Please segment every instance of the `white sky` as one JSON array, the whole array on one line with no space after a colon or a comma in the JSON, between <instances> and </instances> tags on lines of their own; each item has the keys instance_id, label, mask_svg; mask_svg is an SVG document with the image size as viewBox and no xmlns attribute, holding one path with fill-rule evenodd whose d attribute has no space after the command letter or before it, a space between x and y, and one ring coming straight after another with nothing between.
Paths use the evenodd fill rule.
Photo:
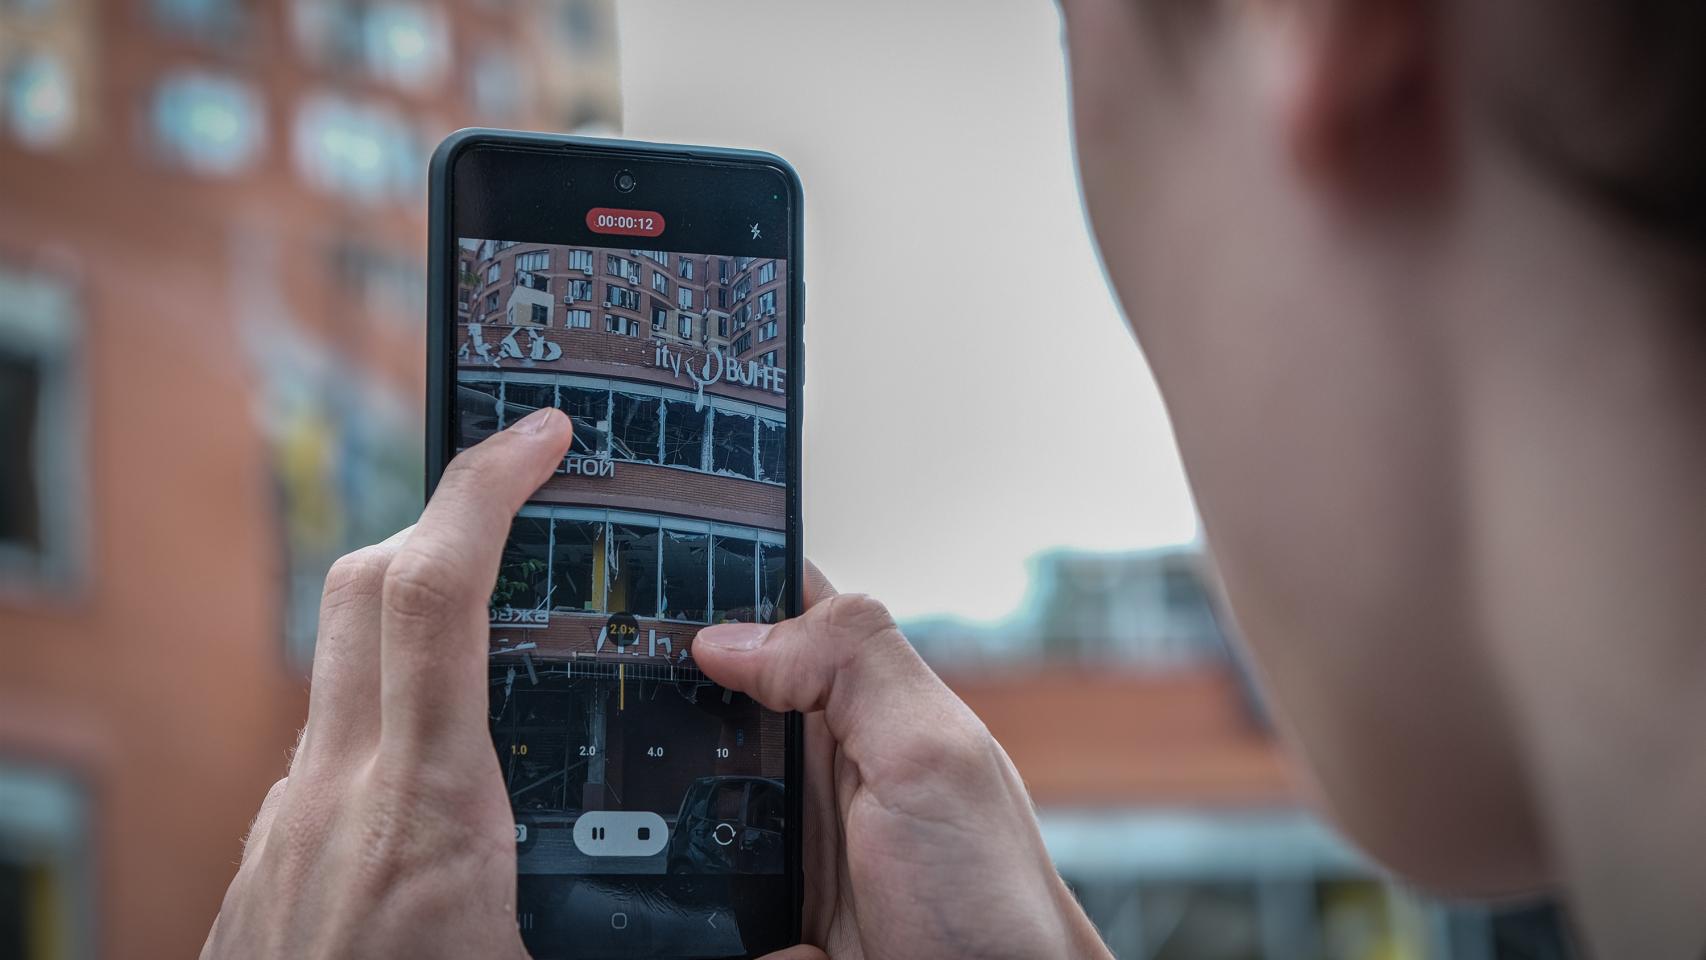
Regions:
<instances>
[{"instance_id":1,"label":"white sky","mask_svg":"<svg viewBox=\"0 0 1706 960\"><path fill-rule=\"evenodd\" d=\"M804 478L806 551L843 591L871 592L902 618L938 613L992 620L1015 609L1026 587L1026 558L1052 546L1117 549L1179 543L1197 535L1194 513L1154 384L1117 311L1088 237L1071 161L1063 55L1055 6L1043 0L863 0L859 2L620 0L625 135L638 139L759 147L788 158L805 182L809 297Z\"/></svg>"}]
</instances>

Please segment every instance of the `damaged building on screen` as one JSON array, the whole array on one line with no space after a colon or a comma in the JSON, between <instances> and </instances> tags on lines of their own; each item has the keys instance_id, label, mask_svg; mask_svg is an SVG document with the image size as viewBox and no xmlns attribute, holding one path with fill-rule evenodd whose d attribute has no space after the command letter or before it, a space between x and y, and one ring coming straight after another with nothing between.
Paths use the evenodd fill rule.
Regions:
<instances>
[{"instance_id":1,"label":"damaged building on screen","mask_svg":"<svg viewBox=\"0 0 1706 960\"><path fill-rule=\"evenodd\" d=\"M464 448L543 407L561 408L574 422L575 440L562 465L515 519L491 603L493 715L501 755L509 742L511 794L518 811L556 812L621 807L673 814L690 784L648 774L624 783L624 766L655 758L617 742L625 739L715 755L719 774L779 777L785 757L782 719L707 681L692 663L691 640L706 624L772 621L783 616L786 594L786 264L783 260L464 239L458 287L457 398L458 446ZM681 743L687 732L705 743ZM628 712L638 697L647 709Z\"/></svg>"}]
</instances>

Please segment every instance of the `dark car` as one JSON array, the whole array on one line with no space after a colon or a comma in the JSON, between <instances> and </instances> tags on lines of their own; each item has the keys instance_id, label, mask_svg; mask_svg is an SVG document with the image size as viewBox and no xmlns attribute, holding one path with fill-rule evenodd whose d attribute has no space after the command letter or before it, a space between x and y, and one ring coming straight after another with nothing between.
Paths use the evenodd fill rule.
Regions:
<instances>
[{"instance_id":1,"label":"dark car","mask_svg":"<svg viewBox=\"0 0 1706 960\"><path fill-rule=\"evenodd\" d=\"M696 779L685 794L671 837L668 868L670 873L745 873L770 874L782 872L785 817L784 786L780 780L742 776L717 776Z\"/></svg>"}]
</instances>

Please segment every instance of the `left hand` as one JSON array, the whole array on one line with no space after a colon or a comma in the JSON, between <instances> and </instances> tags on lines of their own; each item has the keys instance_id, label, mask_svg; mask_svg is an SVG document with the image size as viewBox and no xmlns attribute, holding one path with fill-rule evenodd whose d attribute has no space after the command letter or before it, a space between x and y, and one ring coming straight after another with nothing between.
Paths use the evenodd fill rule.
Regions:
<instances>
[{"instance_id":1,"label":"left hand","mask_svg":"<svg viewBox=\"0 0 1706 960\"><path fill-rule=\"evenodd\" d=\"M321 609L308 720L286 776L270 789L252 828L241 862L201 954L203 958L344 957L527 957L515 921L516 861L512 815L487 723L487 606L512 518L562 459L571 441L571 422L548 407L455 457L418 525L339 560L328 574Z\"/></svg>"}]
</instances>

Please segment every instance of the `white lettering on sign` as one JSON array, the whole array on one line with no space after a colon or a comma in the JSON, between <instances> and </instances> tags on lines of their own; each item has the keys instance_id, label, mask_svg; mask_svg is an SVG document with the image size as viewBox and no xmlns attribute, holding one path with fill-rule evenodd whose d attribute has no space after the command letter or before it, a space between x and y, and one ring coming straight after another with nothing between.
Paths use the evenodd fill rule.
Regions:
<instances>
[{"instance_id":1,"label":"white lettering on sign","mask_svg":"<svg viewBox=\"0 0 1706 960\"><path fill-rule=\"evenodd\" d=\"M607 624L600 629L595 641L595 653L602 652L607 642L611 642L615 655L622 655L656 657L661 656L667 660L674 655L672 639L667 635L659 635L655 628L648 628L648 639L644 654L640 649L640 644L634 642L624 649L609 640ZM684 648L676 658L679 663L689 658L689 651Z\"/></svg>"},{"instance_id":2,"label":"white lettering on sign","mask_svg":"<svg viewBox=\"0 0 1706 960\"><path fill-rule=\"evenodd\" d=\"M562 357L562 346L546 338L539 328L523 327L510 330L495 346L484 338L483 325L476 323L467 324L468 338L458 350L457 359L465 362L476 358L494 367L501 366L505 360L519 361L526 365L557 360Z\"/></svg>"},{"instance_id":3,"label":"white lettering on sign","mask_svg":"<svg viewBox=\"0 0 1706 960\"><path fill-rule=\"evenodd\" d=\"M489 612L489 623L496 625L506 625L529 628L541 628L549 626L549 610L544 608L534 609L523 609L508 607L490 607Z\"/></svg>"},{"instance_id":4,"label":"white lettering on sign","mask_svg":"<svg viewBox=\"0 0 1706 960\"><path fill-rule=\"evenodd\" d=\"M580 457L566 457L563 472L568 475L605 478L615 476L615 461L606 458Z\"/></svg>"},{"instance_id":5,"label":"white lettering on sign","mask_svg":"<svg viewBox=\"0 0 1706 960\"><path fill-rule=\"evenodd\" d=\"M702 400L704 388L719 381L766 391L779 395L785 393L785 371L780 367L764 365L755 360L741 361L724 353L721 347L710 347L701 362L695 362L663 341L654 341L654 366L668 371L677 379L681 379L684 374L694 385L698 395Z\"/></svg>"}]
</instances>

